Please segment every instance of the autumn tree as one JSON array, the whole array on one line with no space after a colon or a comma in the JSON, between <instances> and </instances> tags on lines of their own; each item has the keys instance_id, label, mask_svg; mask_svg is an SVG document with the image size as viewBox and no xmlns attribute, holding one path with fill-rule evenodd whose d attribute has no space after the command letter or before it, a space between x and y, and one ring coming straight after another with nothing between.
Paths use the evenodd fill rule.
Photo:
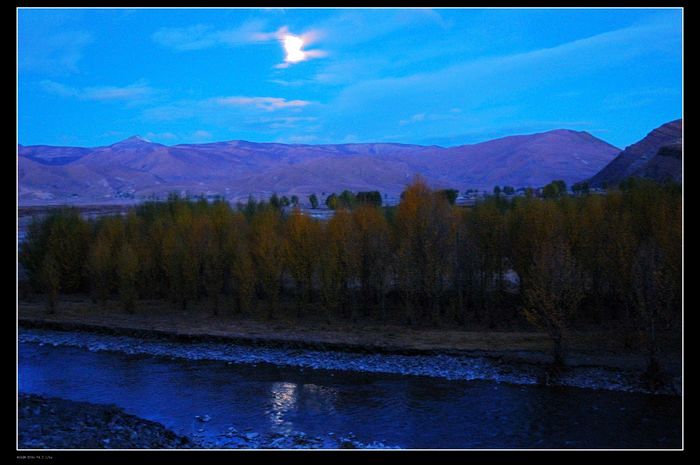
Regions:
<instances>
[{"instance_id":1,"label":"autumn tree","mask_svg":"<svg viewBox=\"0 0 700 465\"><path fill-rule=\"evenodd\" d=\"M138 258L134 250L129 243L124 242L118 252L116 263L116 272L118 280L118 284L120 300L124 309L129 313L134 313L138 296L137 292Z\"/></svg>"},{"instance_id":2,"label":"autumn tree","mask_svg":"<svg viewBox=\"0 0 700 465\"><path fill-rule=\"evenodd\" d=\"M316 269L318 256L318 248L320 240L320 228L317 221L303 214L297 207L286 220L284 236L284 252L285 262L296 284L297 306L297 316L300 317L304 307L310 304L314 273Z\"/></svg>"},{"instance_id":3,"label":"autumn tree","mask_svg":"<svg viewBox=\"0 0 700 465\"><path fill-rule=\"evenodd\" d=\"M506 215L501 211L498 199L489 199L474 207L467 217L467 229L461 237L470 253L465 259L465 263L473 267L467 276L471 279L470 284L474 284L472 300L476 305L472 306L476 319L480 320L484 315L490 323L494 322L492 312L504 290L504 276L506 265L507 245L507 236Z\"/></svg>"},{"instance_id":4,"label":"autumn tree","mask_svg":"<svg viewBox=\"0 0 700 465\"><path fill-rule=\"evenodd\" d=\"M389 224L379 208L372 205L363 205L352 211L352 226L351 249L356 257L351 263L356 266L359 279L362 305L366 314L370 311L371 305L379 304L379 315L382 320L386 320L386 298L388 278L388 274L391 264L391 253L390 246L391 240Z\"/></svg>"},{"instance_id":5,"label":"autumn tree","mask_svg":"<svg viewBox=\"0 0 700 465\"><path fill-rule=\"evenodd\" d=\"M477 306L482 304L477 298L480 288L479 284L482 271L482 262L475 231L471 226L473 222L472 218L473 210L467 209L455 209L453 213L455 226L455 238L451 266L452 287L454 294L455 317L466 326L471 312L478 320L480 313Z\"/></svg>"},{"instance_id":6,"label":"autumn tree","mask_svg":"<svg viewBox=\"0 0 700 465\"><path fill-rule=\"evenodd\" d=\"M565 239L557 239L547 244L540 245L534 254L532 263L527 272L527 286L524 291L525 303L524 312L526 317L529 321L547 332L553 344L552 352L555 365L564 365L564 342L565 332L583 297L582 276L578 265L571 254L568 244Z\"/></svg>"},{"instance_id":7,"label":"autumn tree","mask_svg":"<svg viewBox=\"0 0 700 465\"><path fill-rule=\"evenodd\" d=\"M355 273L357 254L355 248L354 232L351 215L345 208L337 211L334 215L325 225L323 230L322 241L318 246L320 262L320 273L321 293L326 311L326 320L330 321L333 310L338 310L343 314L348 306L352 306L351 317L354 321L356 317L354 310L355 306L350 300L349 292L350 282Z\"/></svg>"},{"instance_id":8,"label":"autumn tree","mask_svg":"<svg viewBox=\"0 0 700 465\"><path fill-rule=\"evenodd\" d=\"M169 292L171 297L183 310L187 308L187 304L197 298L197 292L199 281L199 263L202 255L197 255L196 237L194 233L192 211L186 204L174 206L172 223L166 227L162 244L161 252L164 264L164 269L169 285Z\"/></svg>"},{"instance_id":9,"label":"autumn tree","mask_svg":"<svg viewBox=\"0 0 700 465\"><path fill-rule=\"evenodd\" d=\"M242 214L233 214L227 224L223 247L223 253L226 258L228 280L227 284L234 296L238 312L245 313L251 309L254 295L256 274L251 253L250 229Z\"/></svg>"},{"instance_id":10,"label":"autumn tree","mask_svg":"<svg viewBox=\"0 0 700 465\"><path fill-rule=\"evenodd\" d=\"M60 270L59 265L52 253L47 253L44 257L41 264L39 272L39 280L42 290L46 297L46 308L48 313L51 314L55 313L57 304L58 294L60 290Z\"/></svg>"},{"instance_id":11,"label":"autumn tree","mask_svg":"<svg viewBox=\"0 0 700 465\"><path fill-rule=\"evenodd\" d=\"M434 193L420 177L412 183L404 192L396 214L396 230L398 275L406 306L406 317L409 322L414 322L421 316L414 314L415 310L426 313L433 322L439 322L441 310L441 300L445 287L445 278L449 264L449 255L452 251L453 229L452 217L450 207L444 196Z\"/></svg>"},{"instance_id":12,"label":"autumn tree","mask_svg":"<svg viewBox=\"0 0 700 465\"><path fill-rule=\"evenodd\" d=\"M206 292L210 307L214 315L218 315L220 303L220 298L223 291L226 275L227 262L228 258L224 251L225 233L225 225L226 217L221 218L212 218L204 220L204 252L202 258L202 276L203 286Z\"/></svg>"},{"instance_id":13,"label":"autumn tree","mask_svg":"<svg viewBox=\"0 0 700 465\"><path fill-rule=\"evenodd\" d=\"M90 278L92 291L94 300L104 303L109 297L112 292L117 288L116 267L116 255L118 251L118 241L122 240L123 232L123 225L120 218L116 217L108 217L98 222L95 237L90 246L89 252L88 267Z\"/></svg>"},{"instance_id":14,"label":"autumn tree","mask_svg":"<svg viewBox=\"0 0 700 465\"><path fill-rule=\"evenodd\" d=\"M255 270L257 292L266 300L268 318L273 318L278 309L282 275L284 264L284 245L282 239L279 214L273 209L264 209L256 214L251 221L251 255Z\"/></svg>"}]
</instances>

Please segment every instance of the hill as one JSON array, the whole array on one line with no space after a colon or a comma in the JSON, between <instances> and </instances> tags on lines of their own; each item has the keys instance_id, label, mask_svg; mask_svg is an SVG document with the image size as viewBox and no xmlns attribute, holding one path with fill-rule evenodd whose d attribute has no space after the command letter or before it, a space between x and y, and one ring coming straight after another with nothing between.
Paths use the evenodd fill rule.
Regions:
<instances>
[{"instance_id":1,"label":"hill","mask_svg":"<svg viewBox=\"0 0 700 465\"><path fill-rule=\"evenodd\" d=\"M652 131L640 141L626 148L597 174L591 178L590 183L592 187L601 187L605 185L614 185L629 177L642 177L662 181L669 178L681 182L682 162L682 119L666 123Z\"/></svg>"},{"instance_id":2,"label":"hill","mask_svg":"<svg viewBox=\"0 0 700 465\"><path fill-rule=\"evenodd\" d=\"M250 194L268 197L271 193L303 195L344 190L376 190L396 196L415 175L421 175L434 187L493 189L493 185L541 186L555 179L563 179L569 184L592 177L619 152L617 148L585 132L560 129L537 134L510 136L480 143L446 148L437 146L383 143L320 145L265 143L234 141L201 144L161 145L135 136L108 146L91 148L40 146L18 146L19 204L65 202L116 202L176 191L197 195L223 195L230 199L246 198Z\"/></svg>"}]
</instances>

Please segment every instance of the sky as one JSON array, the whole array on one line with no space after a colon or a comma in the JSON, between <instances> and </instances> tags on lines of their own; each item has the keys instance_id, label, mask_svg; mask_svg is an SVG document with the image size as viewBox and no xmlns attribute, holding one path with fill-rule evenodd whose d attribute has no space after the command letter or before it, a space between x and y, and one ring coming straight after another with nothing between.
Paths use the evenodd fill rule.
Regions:
<instances>
[{"instance_id":1,"label":"sky","mask_svg":"<svg viewBox=\"0 0 700 465\"><path fill-rule=\"evenodd\" d=\"M18 144L31 145L105 146L134 135L167 145L235 140L305 144L379 142L453 146L518 134L528 134L561 128L586 131L618 147L630 145L661 124L682 117L682 9L264 9L17 9L17 104Z\"/></svg>"}]
</instances>

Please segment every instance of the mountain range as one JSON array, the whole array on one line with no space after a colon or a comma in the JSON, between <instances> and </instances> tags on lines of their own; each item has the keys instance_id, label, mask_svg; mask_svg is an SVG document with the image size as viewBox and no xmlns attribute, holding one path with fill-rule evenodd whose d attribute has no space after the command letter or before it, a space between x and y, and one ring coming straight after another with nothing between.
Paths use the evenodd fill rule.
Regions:
<instances>
[{"instance_id":1,"label":"mountain range","mask_svg":"<svg viewBox=\"0 0 700 465\"><path fill-rule=\"evenodd\" d=\"M510 185L516 187L541 186L555 179L562 179L569 184L592 177L618 155L619 149L587 132L559 129L535 134L510 136L474 144L448 147L387 143L369 143L322 145L267 143L237 141L166 146L135 136L108 146L96 147L18 146L19 204L23 205L62 202L80 203L97 202L122 202L126 199L181 192L197 195L223 195L229 199L243 199L249 196L268 197L271 193L304 195L327 192L374 190L397 196L416 175L422 175L433 187L463 190L473 188L490 190L496 185Z\"/></svg>"}]
</instances>

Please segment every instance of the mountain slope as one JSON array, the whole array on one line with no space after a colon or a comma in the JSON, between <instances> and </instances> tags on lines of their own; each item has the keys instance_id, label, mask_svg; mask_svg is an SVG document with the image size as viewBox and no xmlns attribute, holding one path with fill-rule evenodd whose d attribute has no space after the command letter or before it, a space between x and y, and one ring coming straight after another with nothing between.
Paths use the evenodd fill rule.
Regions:
<instances>
[{"instance_id":1,"label":"mountain slope","mask_svg":"<svg viewBox=\"0 0 700 465\"><path fill-rule=\"evenodd\" d=\"M109 146L92 148L33 146L19 146L19 191L20 203L67 199L75 201L108 201L119 198L184 191L193 194L220 194L232 199L246 197L250 194L266 196L273 192L305 194L349 190L376 190L393 195L399 194L415 175L421 175L435 187L492 189L494 185L541 186L555 179L563 179L569 184L592 176L619 153L619 149L587 133L567 130L556 130L537 134L512 136L480 143L447 148L432 146L381 143L324 145L261 143L238 141L167 146L133 137Z\"/></svg>"},{"instance_id":2,"label":"mountain slope","mask_svg":"<svg viewBox=\"0 0 700 465\"><path fill-rule=\"evenodd\" d=\"M669 176L679 182L681 177L682 141L682 119L666 123L652 131L640 141L628 147L598 173L590 179L590 184L594 187L600 187L604 185L614 185L628 177L633 176L647 177L658 181L662 181Z\"/></svg>"}]
</instances>

